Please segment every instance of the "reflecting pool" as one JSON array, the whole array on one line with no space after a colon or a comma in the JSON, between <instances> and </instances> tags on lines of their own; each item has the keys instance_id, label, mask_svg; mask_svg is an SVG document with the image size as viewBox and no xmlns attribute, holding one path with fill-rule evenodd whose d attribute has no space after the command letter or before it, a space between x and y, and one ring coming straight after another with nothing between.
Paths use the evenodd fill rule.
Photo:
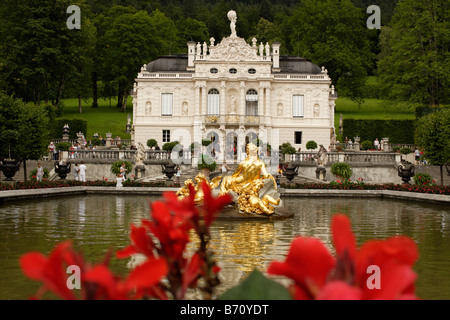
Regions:
<instances>
[{"instance_id":1,"label":"reflecting pool","mask_svg":"<svg viewBox=\"0 0 450 320\"><path fill-rule=\"evenodd\" d=\"M420 257L414 268L418 275L416 294L423 299L450 299L450 209L441 205L373 198L313 198L301 197L284 199L285 205L296 212L294 218L280 221L217 221L213 224L211 248L215 253L221 269L220 277L222 283L218 289L220 293L242 281L254 268L264 272L271 261L284 259L293 238L298 235L319 237L332 251L330 221L335 212L349 215L359 245L370 239L381 239L400 234L409 236L417 242ZM75 247L81 250L88 261L94 262L101 261L108 249L118 250L129 244L129 227L131 223L139 225L142 218L148 218L149 201L155 201L158 197L132 196L90 195L14 202L0 206L0 299L27 299L37 291L39 284L26 278L21 272L18 262L21 255L28 251L38 251L46 254L59 242L72 239ZM129 271L128 260L111 259L111 268L116 272L124 275ZM196 241L194 237L189 249L194 250ZM276 278L281 282L287 283L285 279ZM199 298L194 291L192 298Z\"/></svg>"}]
</instances>

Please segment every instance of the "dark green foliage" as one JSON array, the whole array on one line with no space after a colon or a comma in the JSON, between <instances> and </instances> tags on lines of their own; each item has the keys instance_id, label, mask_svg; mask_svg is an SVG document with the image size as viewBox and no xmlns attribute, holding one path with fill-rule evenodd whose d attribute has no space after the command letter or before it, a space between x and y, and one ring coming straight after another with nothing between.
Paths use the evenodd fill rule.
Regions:
<instances>
[{"instance_id":1,"label":"dark green foliage","mask_svg":"<svg viewBox=\"0 0 450 320\"><path fill-rule=\"evenodd\" d=\"M368 150L372 149L373 145L373 143L371 141L367 140L366 140L362 142L361 145L361 149L364 150Z\"/></svg>"},{"instance_id":2,"label":"dark green foliage","mask_svg":"<svg viewBox=\"0 0 450 320\"><path fill-rule=\"evenodd\" d=\"M165 143L162 147L162 150L169 151L171 152L174 147L180 143L177 141L171 141L173 142L169 142Z\"/></svg>"},{"instance_id":3,"label":"dark green foliage","mask_svg":"<svg viewBox=\"0 0 450 320\"><path fill-rule=\"evenodd\" d=\"M318 146L316 142L314 141L309 141L306 143L306 147L308 150L312 150L317 148Z\"/></svg>"},{"instance_id":4,"label":"dark green foliage","mask_svg":"<svg viewBox=\"0 0 450 320\"><path fill-rule=\"evenodd\" d=\"M70 151L68 150L72 147L71 146L70 142L61 142L59 143L55 146L58 151Z\"/></svg>"},{"instance_id":5,"label":"dark green foliage","mask_svg":"<svg viewBox=\"0 0 450 320\"><path fill-rule=\"evenodd\" d=\"M397 1L383 0L374 1L362 0L307 0L303 1L277 0L273 1L175 0L168 3L158 0L109 1L79 0L33 0L25 1L3 0L0 10L0 87L27 101L38 103L44 101L59 107L62 98L84 98L94 95L93 105L97 106L97 98L102 95L107 97L118 96L118 105L123 110L135 77L142 65L162 55L187 52L186 41L204 42L214 37L217 43L230 34L227 12L232 9L238 13L237 34L250 42L253 37L264 42L282 42L281 53L289 55L302 55L320 66L325 64L341 94L346 94L358 100L363 94L363 78L366 73L373 72L375 55L378 51L378 32L368 31L364 24L368 16L365 12L368 4L379 4L382 10L382 23L388 22ZM69 5L78 5L81 9L81 30L69 30L65 24L69 15L65 12Z\"/></svg>"},{"instance_id":6,"label":"dark green foliage","mask_svg":"<svg viewBox=\"0 0 450 320\"><path fill-rule=\"evenodd\" d=\"M339 178L342 178L343 181L341 182L345 182L349 180L353 173L353 172L349 164L341 162L337 162L332 165L330 170L332 174Z\"/></svg>"},{"instance_id":7,"label":"dark green foliage","mask_svg":"<svg viewBox=\"0 0 450 320\"><path fill-rule=\"evenodd\" d=\"M118 160L111 165L111 169L110 169L113 174L118 175L120 172L120 167L121 167L123 163L125 163L126 173L126 174L131 176L130 174L132 171L133 164L132 163L128 161Z\"/></svg>"},{"instance_id":8,"label":"dark green foliage","mask_svg":"<svg viewBox=\"0 0 450 320\"><path fill-rule=\"evenodd\" d=\"M378 67L381 82L389 93L389 98L412 102L430 106L450 103L450 92L448 88L450 84L449 22L450 7L447 0L422 1L412 0L403 0L398 3L390 26L381 29L381 53Z\"/></svg>"},{"instance_id":9,"label":"dark green foliage","mask_svg":"<svg viewBox=\"0 0 450 320\"><path fill-rule=\"evenodd\" d=\"M93 137L91 140L91 144L95 146L99 146L102 145L102 140L98 137Z\"/></svg>"},{"instance_id":10,"label":"dark green foliage","mask_svg":"<svg viewBox=\"0 0 450 320\"><path fill-rule=\"evenodd\" d=\"M37 173L37 169L33 169L29 175L29 179L32 181L37 181L37 176L36 178ZM48 179L49 177L49 169L45 168L43 168L43 179Z\"/></svg>"},{"instance_id":11,"label":"dark green foliage","mask_svg":"<svg viewBox=\"0 0 450 320\"><path fill-rule=\"evenodd\" d=\"M208 146L213 142L209 139L202 139L202 145L204 146Z\"/></svg>"},{"instance_id":12,"label":"dark green foliage","mask_svg":"<svg viewBox=\"0 0 450 320\"><path fill-rule=\"evenodd\" d=\"M69 126L69 139L77 139L77 133L82 132L86 137L87 129L87 121L78 119L56 119L52 125L51 123L51 138L55 139L59 139L62 137L64 124L68 124Z\"/></svg>"},{"instance_id":13,"label":"dark green foliage","mask_svg":"<svg viewBox=\"0 0 450 320\"><path fill-rule=\"evenodd\" d=\"M281 154L295 154L296 152L295 148L288 142L284 143L279 147L279 149Z\"/></svg>"},{"instance_id":14,"label":"dark green foliage","mask_svg":"<svg viewBox=\"0 0 450 320\"><path fill-rule=\"evenodd\" d=\"M30 103L25 103L19 99L15 99L0 92L0 138L2 142L0 144L0 158L29 159L38 159L47 152L49 129L47 110L42 106L35 106Z\"/></svg>"},{"instance_id":15,"label":"dark green foliage","mask_svg":"<svg viewBox=\"0 0 450 320\"><path fill-rule=\"evenodd\" d=\"M419 106L415 108L415 113L416 119L420 118L429 114L433 113L433 112L441 110L441 108L445 108L450 109L450 106Z\"/></svg>"},{"instance_id":16,"label":"dark green foliage","mask_svg":"<svg viewBox=\"0 0 450 320\"><path fill-rule=\"evenodd\" d=\"M157 143L158 142L154 139L151 139L147 140L147 145L149 148L156 147Z\"/></svg>"},{"instance_id":17,"label":"dark green foliage","mask_svg":"<svg viewBox=\"0 0 450 320\"><path fill-rule=\"evenodd\" d=\"M442 108L442 109L421 118L417 120L416 139L416 144L424 149L424 157L428 162L429 164L434 165L442 166L450 161L450 108Z\"/></svg>"},{"instance_id":18,"label":"dark green foliage","mask_svg":"<svg viewBox=\"0 0 450 320\"><path fill-rule=\"evenodd\" d=\"M377 138L380 139L385 137L389 137L389 143L398 144L414 144L415 120L368 120L344 119L344 134L342 135L353 139L354 137L359 136L363 142L365 140L373 141Z\"/></svg>"},{"instance_id":19,"label":"dark green foliage","mask_svg":"<svg viewBox=\"0 0 450 320\"><path fill-rule=\"evenodd\" d=\"M217 168L217 163L208 155L202 154L198 161L198 169L200 170L204 169L208 169L212 172L213 171Z\"/></svg>"},{"instance_id":20,"label":"dark green foliage","mask_svg":"<svg viewBox=\"0 0 450 320\"><path fill-rule=\"evenodd\" d=\"M430 186L435 184L432 179L431 175L430 175L426 173L416 173L414 177L413 178L414 182L416 185L425 186Z\"/></svg>"},{"instance_id":21,"label":"dark green foliage","mask_svg":"<svg viewBox=\"0 0 450 320\"><path fill-rule=\"evenodd\" d=\"M353 100L359 101L363 98L365 82L368 71L372 69L376 56L370 50L369 36L370 32L366 26L366 16L364 12L352 4L350 0L303 0L294 10L290 22L292 26L290 41L294 54L310 59L319 66L325 66L328 70L330 76L340 95L347 96Z\"/></svg>"},{"instance_id":22,"label":"dark green foliage","mask_svg":"<svg viewBox=\"0 0 450 320\"><path fill-rule=\"evenodd\" d=\"M404 148L400 148L399 151L400 153L406 155L412 153L412 150L411 149L407 147L402 147Z\"/></svg>"}]
</instances>

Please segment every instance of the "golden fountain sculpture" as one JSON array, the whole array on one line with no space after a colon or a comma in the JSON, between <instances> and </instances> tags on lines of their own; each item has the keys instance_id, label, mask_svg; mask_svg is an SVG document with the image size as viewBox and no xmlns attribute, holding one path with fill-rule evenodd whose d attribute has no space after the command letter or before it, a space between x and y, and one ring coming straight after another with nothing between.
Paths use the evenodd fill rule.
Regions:
<instances>
[{"instance_id":1,"label":"golden fountain sculpture","mask_svg":"<svg viewBox=\"0 0 450 320\"><path fill-rule=\"evenodd\" d=\"M274 206L279 206L281 202L274 177L268 172L263 161L259 159L257 152L259 148L251 143L247 145L247 157L238 167L232 175L223 177L221 176L215 178L210 182L204 174L200 173L195 178L195 184L191 179L185 180L185 186L177 191L177 195L181 198L189 195L189 186L191 183L196 191L195 204L201 204L203 200L203 193L201 189L200 183L206 181L213 192L223 195L228 193L232 195L235 203L237 203L240 212L249 214L272 215L275 211Z\"/></svg>"}]
</instances>

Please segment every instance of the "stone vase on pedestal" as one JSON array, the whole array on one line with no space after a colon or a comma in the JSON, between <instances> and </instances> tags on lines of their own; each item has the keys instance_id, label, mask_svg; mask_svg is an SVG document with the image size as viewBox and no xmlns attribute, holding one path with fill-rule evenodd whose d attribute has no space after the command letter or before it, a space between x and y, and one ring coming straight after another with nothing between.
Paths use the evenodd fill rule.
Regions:
<instances>
[{"instance_id":1,"label":"stone vase on pedestal","mask_svg":"<svg viewBox=\"0 0 450 320\"><path fill-rule=\"evenodd\" d=\"M10 159L5 159L1 161L0 169L6 178L5 181L14 181L13 178L17 172L20 168L21 161L20 160Z\"/></svg>"}]
</instances>

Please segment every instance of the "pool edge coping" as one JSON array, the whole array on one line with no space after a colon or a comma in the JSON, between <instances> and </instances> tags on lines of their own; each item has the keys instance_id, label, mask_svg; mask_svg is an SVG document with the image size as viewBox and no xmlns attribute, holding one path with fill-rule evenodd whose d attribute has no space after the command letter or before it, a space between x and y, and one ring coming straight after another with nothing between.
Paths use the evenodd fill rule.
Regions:
<instances>
[{"instance_id":1,"label":"pool edge coping","mask_svg":"<svg viewBox=\"0 0 450 320\"><path fill-rule=\"evenodd\" d=\"M163 187L124 187L120 188L110 187L84 186L78 186L74 187L49 188L37 189L13 190L0 191L0 205L11 201L55 197L62 194L73 195L102 194L125 195L162 195L163 192L170 191L175 192L179 188ZM288 197L304 197L308 196L313 197L376 197L396 199L450 204L450 195L441 195L422 193L387 190L350 190L328 189L286 189L282 188L280 191L281 196Z\"/></svg>"}]
</instances>

